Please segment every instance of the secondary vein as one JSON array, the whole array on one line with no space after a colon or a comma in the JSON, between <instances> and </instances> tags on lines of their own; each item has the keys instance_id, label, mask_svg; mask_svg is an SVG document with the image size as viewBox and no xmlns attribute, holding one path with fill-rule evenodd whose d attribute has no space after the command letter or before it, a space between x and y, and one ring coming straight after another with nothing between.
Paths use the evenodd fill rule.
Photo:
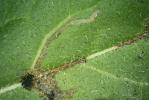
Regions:
<instances>
[{"instance_id":1,"label":"secondary vein","mask_svg":"<svg viewBox=\"0 0 149 100\"><path fill-rule=\"evenodd\" d=\"M124 81L137 85L142 86L143 85L148 86L149 84L148 82L138 82L134 80L130 79L126 77L117 77L117 76L110 73L96 68L91 66L85 66L82 68L86 68L94 71L100 73L98 74L102 74L106 76L114 79L118 79Z\"/></svg>"}]
</instances>

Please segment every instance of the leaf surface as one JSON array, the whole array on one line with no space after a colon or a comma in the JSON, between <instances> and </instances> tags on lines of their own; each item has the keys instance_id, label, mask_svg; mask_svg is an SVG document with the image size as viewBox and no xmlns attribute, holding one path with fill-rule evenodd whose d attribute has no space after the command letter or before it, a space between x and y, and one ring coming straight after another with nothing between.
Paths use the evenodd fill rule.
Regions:
<instances>
[{"instance_id":1,"label":"leaf surface","mask_svg":"<svg viewBox=\"0 0 149 100\"><path fill-rule=\"evenodd\" d=\"M67 70L63 70L55 76L59 87L64 90L74 89L75 93L72 99L77 100L110 99L147 99L149 94L147 91L149 90L148 84L149 74L148 69L149 51L148 38L140 40L132 41L136 43L130 45L114 49L108 49L114 46L118 46L129 40L130 41L140 36L145 33L149 34L149 26L146 25L147 18L149 18L149 4L148 0L101 0L0 0L0 87L0 91L20 81L20 77L36 68L44 70L52 70L61 67L66 64L71 63L74 61L78 61L85 58L88 61L84 64L78 64ZM0 95L0 100L5 98L8 100L12 98L16 99L18 98L29 99L42 99L36 93L31 94L22 88L17 88L13 90ZM88 59L94 52L96 57L92 59ZM107 52L106 49L111 50L111 52Z\"/></svg>"},{"instance_id":2,"label":"leaf surface","mask_svg":"<svg viewBox=\"0 0 149 100\"><path fill-rule=\"evenodd\" d=\"M100 56L94 58L87 61L87 63L77 65L65 71L60 72L56 77L60 87L64 90L66 90L71 89L75 91L74 94L74 98L71 100L103 100L101 99L108 100L123 100L127 99L134 100L138 99L139 100L147 100L147 99L149 95L148 88L149 90L149 68L148 66L149 62L147 61L149 57L149 51L148 53L149 47L149 40L144 40L136 43L132 45L126 46L123 47L116 50L111 51ZM142 58L139 58L141 54ZM144 52L142 55L142 51Z\"/></svg>"}]
</instances>

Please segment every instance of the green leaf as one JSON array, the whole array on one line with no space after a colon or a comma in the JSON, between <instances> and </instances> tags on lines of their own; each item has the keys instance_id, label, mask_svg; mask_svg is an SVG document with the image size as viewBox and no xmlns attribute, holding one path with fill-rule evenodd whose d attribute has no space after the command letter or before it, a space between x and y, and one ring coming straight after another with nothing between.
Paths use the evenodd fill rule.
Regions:
<instances>
[{"instance_id":1,"label":"green leaf","mask_svg":"<svg viewBox=\"0 0 149 100\"><path fill-rule=\"evenodd\" d=\"M144 29L144 23L145 19L149 16L147 13L149 11L149 7L144 3L139 2L141 1L136 2L136 0L128 1L130 0L120 1L113 0L111 1L107 1L101 0L103 1L98 1L100 2L96 4L96 8L91 8L87 11L85 11L87 10L80 12L84 14L84 16L89 13L91 15L94 11L98 11L98 15L95 19L95 21L87 24L84 24L72 26L66 29L59 38L49 45L47 57L45 59L42 64L42 67L46 68L47 67L51 66L51 67L60 65L64 63L67 63L76 59L78 59L81 57L85 57L95 52L97 52L113 46L113 45L117 45L122 42L132 38L138 35L143 33ZM82 17L83 15L79 13L76 17Z\"/></svg>"},{"instance_id":2,"label":"green leaf","mask_svg":"<svg viewBox=\"0 0 149 100\"><path fill-rule=\"evenodd\" d=\"M148 68L149 63L148 61L149 55L149 51L148 53L149 47L149 40L144 40L133 44L134 45L126 46L122 47L99 56L91 59L87 60L87 63L77 65L65 71L60 72L56 77L57 82L58 81L59 85L63 90L72 89L75 91L73 100L108 100L124 100L128 99L133 100L139 99L137 100L147 100L149 97L149 91L148 93L149 85L149 66Z\"/></svg>"},{"instance_id":3,"label":"green leaf","mask_svg":"<svg viewBox=\"0 0 149 100\"><path fill-rule=\"evenodd\" d=\"M32 92L26 90L22 88L18 88L16 89L11 91L7 93L5 93L1 95L0 96L0 100L13 100L11 99L18 100L42 100L42 98L41 97L36 95L33 90Z\"/></svg>"},{"instance_id":4,"label":"green leaf","mask_svg":"<svg viewBox=\"0 0 149 100\"><path fill-rule=\"evenodd\" d=\"M29 1L27 0L23 1L17 0L13 1L9 0L5 0L5 1L1 0L0 7L1 7L0 14L1 15L0 22L0 47L1 45L0 54L0 66L1 68L0 73L2 73L0 79L1 82L0 87L1 87L9 83L10 83L14 82L17 78L24 70L29 70L32 65L33 61L37 59L34 58L39 55L37 53L42 45L41 43L45 40L47 35L50 37L59 25L63 26L63 20L69 16L71 14L77 13L78 10L83 10L93 6L97 3L97 0L90 0L86 1L82 0L75 1L75 0L70 2L69 0L61 1L57 0L51 1L53 0L46 1L48 0L38 1Z\"/></svg>"},{"instance_id":5,"label":"green leaf","mask_svg":"<svg viewBox=\"0 0 149 100\"><path fill-rule=\"evenodd\" d=\"M5 89L8 89L15 84L19 83L22 76L28 72L33 72L37 69L46 70L44 71L54 70L66 64L83 59L87 59L86 64L78 64L67 70L63 70L56 75L57 83L61 90L74 89L75 93L72 99L76 100L117 99L147 99L149 94L148 79L149 74L148 70L149 50L148 39L143 39L146 30L147 37L149 32L146 22L149 17L149 4L148 0L83 0L0 0L0 89L0 99L30 99L43 99L38 96L40 94L33 91L27 91L19 86L18 86L5 92ZM136 43L126 46L124 42L129 40ZM124 47L116 48L123 43ZM143 40L139 41L138 37Z\"/></svg>"}]
</instances>

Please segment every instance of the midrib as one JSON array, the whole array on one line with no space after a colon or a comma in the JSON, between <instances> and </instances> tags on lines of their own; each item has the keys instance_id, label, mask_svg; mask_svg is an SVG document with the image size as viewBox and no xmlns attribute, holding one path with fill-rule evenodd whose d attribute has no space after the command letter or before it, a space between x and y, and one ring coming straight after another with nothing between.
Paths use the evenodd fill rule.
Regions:
<instances>
[{"instance_id":1,"label":"midrib","mask_svg":"<svg viewBox=\"0 0 149 100\"><path fill-rule=\"evenodd\" d=\"M21 83L16 83L18 84L14 84L10 86L3 88L0 89L0 94L2 94L15 89L19 87L21 87Z\"/></svg>"}]
</instances>

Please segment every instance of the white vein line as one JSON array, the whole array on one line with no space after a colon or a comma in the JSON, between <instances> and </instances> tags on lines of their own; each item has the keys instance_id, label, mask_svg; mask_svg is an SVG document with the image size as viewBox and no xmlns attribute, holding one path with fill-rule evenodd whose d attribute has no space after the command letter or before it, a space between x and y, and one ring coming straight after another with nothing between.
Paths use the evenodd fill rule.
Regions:
<instances>
[{"instance_id":1,"label":"white vein line","mask_svg":"<svg viewBox=\"0 0 149 100\"><path fill-rule=\"evenodd\" d=\"M1 88L0 90L0 94L2 94L15 89L19 87L21 87L21 83L16 83L18 84L14 84L10 86L4 87L6 88Z\"/></svg>"},{"instance_id":2,"label":"white vein line","mask_svg":"<svg viewBox=\"0 0 149 100\"><path fill-rule=\"evenodd\" d=\"M124 77L118 77L108 72L98 69L94 67L88 66L83 66L81 67L86 68L94 71L99 73L100 74L101 74L114 79L118 79L124 81L134 84L142 86L143 85L148 86L149 84L148 82L138 82L134 80Z\"/></svg>"},{"instance_id":3,"label":"white vein line","mask_svg":"<svg viewBox=\"0 0 149 100\"><path fill-rule=\"evenodd\" d=\"M86 59L87 60L89 60L95 58L108 52L112 51L119 48L117 47L119 46L114 46L112 47L99 52L93 54L88 56Z\"/></svg>"}]
</instances>

